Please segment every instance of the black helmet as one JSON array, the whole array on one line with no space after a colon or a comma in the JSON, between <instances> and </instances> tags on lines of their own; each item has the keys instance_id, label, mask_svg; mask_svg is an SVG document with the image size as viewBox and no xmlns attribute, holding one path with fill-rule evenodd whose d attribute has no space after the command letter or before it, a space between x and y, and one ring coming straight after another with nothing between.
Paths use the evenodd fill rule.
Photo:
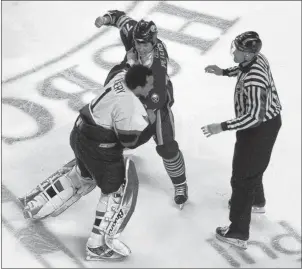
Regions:
<instances>
[{"instance_id":1,"label":"black helmet","mask_svg":"<svg viewBox=\"0 0 302 269\"><path fill-rule=\"evenodd\" d=\"M259 37L258 33L257 33L253 31L247 31L237 36L234 41L234 44L237 49L244 52L248 52L257 53L261 50L262 44L262 42L260 38Z\"/></svg>"},{"instance_id":2,"label":"black helmet","mask_svg":"<svg viewBox=\"0 0 302 269\"><path fill-rule=\"evenodd\" d=\"M157 36L158 31L156 26L154 22L152 21L146 22L148 21L142 20L140 20L135 26L134 30L133 31L133 39L138 42L142 43L146 43L150 42L154 44L156 42Z\"/></svg>"}]
</instances>

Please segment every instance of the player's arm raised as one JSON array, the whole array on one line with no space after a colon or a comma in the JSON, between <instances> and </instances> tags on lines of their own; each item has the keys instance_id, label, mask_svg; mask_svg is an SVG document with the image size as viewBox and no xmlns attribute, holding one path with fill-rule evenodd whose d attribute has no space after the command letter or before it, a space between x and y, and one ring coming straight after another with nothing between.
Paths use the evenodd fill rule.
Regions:
<instances>
[{"instance_id":1,"label":"player's arm raised","mask_svg":"<svg viewBox=\"0 0 302 269\"><path fill-rule=\"evenodd\" d=\"M154 56L153 63L151 67L154 77L154 88L152 89L144 103L148 109L156 110L161 108L166 105L167 99L167 93L166 88L167 82L168 76L167 78L167 73L168 55L166 51L165 47L161 41L159 41L154 49Z\"/></svg>"},{"instance_id":2,"label":"player's arm raised","mask_svg":"<svg viewBox=\"0 0 302 269\"><path fill-rule=\"evenodd\" d=\"M104 25L117 27L120 31L120 36L123 43L126 51L128 51L132 48L133 35L132 35L134 27L137 23L137 21L126 15L126 13L122 11L116 10L111 10L104 14L104 15L97 18L96 17L95 23L95 27L99 28Z\"/></svg>"}]
</instances>

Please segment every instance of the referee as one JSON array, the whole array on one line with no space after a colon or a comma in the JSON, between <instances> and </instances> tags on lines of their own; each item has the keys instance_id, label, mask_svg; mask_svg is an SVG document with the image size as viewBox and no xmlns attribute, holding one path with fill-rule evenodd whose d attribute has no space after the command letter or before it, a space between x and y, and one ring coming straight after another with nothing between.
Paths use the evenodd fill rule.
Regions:
<instances>
[{"instance_id":1,"label":"referee","mask_svg":"<svg viewBox=\"0 0 302 269\"><path fill-rule=\"evenodd\" d=\"M207 137L228 130L236 130L236 140L233 157L231 182L232 190L231 200L229 201L230 209L230 213L229 217L231 224L226 227L218 227L216 230L216 236L218 239L246 250L249 237L249 230L252 208L261 206L264 210L265 200L262 181L263 174L269 163L273 147L277 137L281 124L281 106L268 61L260 52L262 45L261 40L256 32L249 31L238 35L232 43L231 50L232 55L237 66L226 69L222 69L215 65L210 65L205 68L205 72L232 77L237 77L237 82L235 88L234 101L236 118L220 123L215 123L202 127L202 131Z\"/></svg>"}]
</instances>

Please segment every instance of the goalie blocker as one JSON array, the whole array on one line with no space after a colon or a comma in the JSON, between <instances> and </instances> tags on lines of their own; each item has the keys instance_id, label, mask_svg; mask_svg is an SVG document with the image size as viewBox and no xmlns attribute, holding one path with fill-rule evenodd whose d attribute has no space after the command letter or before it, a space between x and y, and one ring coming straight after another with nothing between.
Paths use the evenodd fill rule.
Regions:
<instances>
[{"instance_id":1,"label":"goalie blocker","mask_svg":"<svg viewBox=\"0 0 302 269\"><path fill-rule=\"evenodd\" d=\"M120 260L130 255L131 249L118 239L119 236L126 226L134 211L136 205L139 183L134 163L129 157L125 157L125 180L117 192L106 195L102 193L97 208L96 220L91 234L86 247L87 260ZM80 178L75 160L72 160L24 196L18 199L24 207L24 217L32 219L42 219L50 216L54 217L59 215L79 199L93 190L96 185L94 180L85 178Z\"/></svg>"}]
</instances>

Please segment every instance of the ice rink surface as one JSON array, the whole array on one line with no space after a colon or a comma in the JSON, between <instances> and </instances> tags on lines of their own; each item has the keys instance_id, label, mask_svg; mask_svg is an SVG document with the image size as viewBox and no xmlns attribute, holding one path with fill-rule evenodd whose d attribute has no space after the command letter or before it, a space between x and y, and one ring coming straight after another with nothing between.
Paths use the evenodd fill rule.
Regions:
<instances>
[{"instance_id":1,"label":"ice rink surface","mask_svg":"<svg viewBox=\"0 0 302 269\"><path fill-rule=\"evenodd\" d=\"M277 267L296 268L301 267L301 2L258 2L180 1L152 2L58 1L2 1L2 215L2 268L108 268L179 267L188 268ZM16 198L30 190L73 157L69 144L69 135L79 108L94 97L102 86L109 69L124 58L124 52L117 28L104 27L98 30L94 25L95 18L111 9L126 10L128 15L136 19L151 19L159 26L159 37L166 43L170 58L169 72L174 86L175 103L173 107L176 127L176 138L185 157L189 190L189 202L181 212L173 204L173 187L155 150L155 145L153 141L131 152L139 174L140 188L136 210L122 236L122 240L131 247L132 254L126 261L117 263L89 262L85 260L85 245L94 221L95 208L99 197L99 190L95 190L57 218L51 218L38 222L25 221ZM235 78L217 77L204 72L205 65L216 64L223 68L234 66L229 50L231 42L238 34L248 30L258 31L263 43L262 52L269 60L283 109L282 114L283 124L273 152L270 165L265 174L264 184L267 201L267 214L252 216L250 240L254 242L246 252L239 251L215 239L214 233L217 226L229 224L227 202L231 194L230 179L235 132L227 132L208 138L202 134L200 127L210 123L226 121L234 117L233 100Z\"/></svg>"}]
</instances>

